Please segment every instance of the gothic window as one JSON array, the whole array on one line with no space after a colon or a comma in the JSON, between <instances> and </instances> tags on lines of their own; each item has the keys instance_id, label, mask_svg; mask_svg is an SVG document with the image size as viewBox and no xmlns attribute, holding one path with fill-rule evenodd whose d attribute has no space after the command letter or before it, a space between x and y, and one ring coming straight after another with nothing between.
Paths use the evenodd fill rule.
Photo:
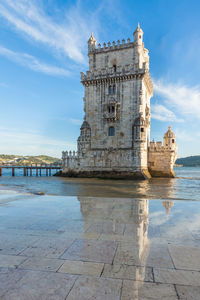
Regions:
<instances>
[{"instance_id":1,"label":"gothic window","mask_svg":"<svg viewBox=\"0 0 200 300\"><path fill-rule=\"evenodd\" d=\"M109 127L108 131L108 135L111 136L115 136L115 129L112 125L111 127Z\"/></svg>"},{"instance_id":2,"label":"gothic window","mask_svg":"<svg viewBox=\"0 0 200 300\"><path fill-rule=\"evenodd\" d=\"M112 93L113 90L111 84L109 87L109 94L113 94Z\"/></svg>"},{"instance_id":3,"label":"gothic window","mask_svg":"<svg viewBox=\"0 0 200 300\"><path fill-rule=\"evenodd\" d=\"M108 89L108 93L111 94L116 94L116 86L114 85L110 85Z\"/></svg>"}]
</instances>

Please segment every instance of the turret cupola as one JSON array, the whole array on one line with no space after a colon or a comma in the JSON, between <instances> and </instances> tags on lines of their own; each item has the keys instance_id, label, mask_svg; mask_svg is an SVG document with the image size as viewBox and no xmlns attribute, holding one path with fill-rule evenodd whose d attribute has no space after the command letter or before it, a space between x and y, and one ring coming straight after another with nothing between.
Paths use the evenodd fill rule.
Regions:
<instances>
[{"instance_id":1,"label":"turret cupola","mask_svg":"<svg viewBox=\"0 0 200 300\"><path fill-rule=\"evenodd\" d=\"M137 27L133 34L134 36L134 41L135 45L142 46L143 42L143 32L141 28L140 27L139 22L137 26Z\"/></svg>"},{"instance_id":2,"label":"turret cupola","mask_svg":"<svg viewBox=\"0 0 200 300\"><path fill-rule=\"evenodd\" d=\"M176 137L172 130L171 131L171 126L169 126L167 131L164 135L163 140L164 147L170 149L170 150L174 150L177 146L176 145Z\"/></svg>"}]
</instances>

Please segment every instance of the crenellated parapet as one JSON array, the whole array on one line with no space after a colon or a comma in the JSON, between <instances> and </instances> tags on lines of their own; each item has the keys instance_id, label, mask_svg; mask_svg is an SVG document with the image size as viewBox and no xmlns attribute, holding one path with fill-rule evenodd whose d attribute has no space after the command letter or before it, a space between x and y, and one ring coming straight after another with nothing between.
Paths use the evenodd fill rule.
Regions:
<instances>
[{"instance_id":1,"label":"crenellated parapet","mask_svg":"<svg viewBox=\"0 0 200 300\"><path fill-rule=\"evenodd\" d=\"M62 169L66 172L68 172L72 170L77 169L78 165L78 153L74 151L63 151L62 154Z\"/></svg>"},{"instance_id":2,"label":"crenellated parapet","mask_svg":"<svg viewBox=\"0 0 200 300\"><path fill-rule=\"evenodd\" d=\"M78 155L79 154L75 151L63 151L62 154L62 159L67 159L67 158L71 159L77 157Z\"/></svg>"},{"instance_id":3,"label":"crenellated parapet","mask_svg":"<svg viewBox=\"0 0 200 300\"><path fill-rule=\"evenodd\" d=\"M94 48L90 48L88 49L88 53L95 52L97 53L102 52L108 52L117 50L122 49L131 48L129 47L134 47L134 41L130 41L132 40L130 38L126 39L128 40L122 39L122 41L118 40L111 43L110 41L106 43L104 42L103 44L99 43L98 42L98 46Z\"/></svg>"},{"instance_id":4,"label":"crenellated parapet","mask_svg":"<svg viewBox=\"0 0 200 300\"><path fill-rule=\"evenodd\" d=\"M165 150L163 144L162 146L162 142L160 141L155 142L154 139L151 143L150 141L149 151L156 152L164 151Z\"/></svg>"}]
</instances>

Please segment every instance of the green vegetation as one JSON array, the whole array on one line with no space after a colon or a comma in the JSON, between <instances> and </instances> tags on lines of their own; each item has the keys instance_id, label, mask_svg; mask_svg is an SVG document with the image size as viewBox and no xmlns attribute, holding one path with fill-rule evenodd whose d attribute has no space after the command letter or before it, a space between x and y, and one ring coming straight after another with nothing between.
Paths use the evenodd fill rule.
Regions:
<instances>
[{"instance_id":1,"label":"green vegetation","mask_svg":"<svg viewBox=\"0 0 200 300\"><path fill-rule=\"evenodd\" d=\"M185 167L199 167L200 165L200 155L196 156L191 156L183 158L180 158L176 160L176 165L181 165Z\"/></svg>"},{"instance_id":2,"label":"green vegetation","mask_svg":"<svg viewBox=\"0 0 200 300\"><path fill-rule=\"evenodd\" d=\"M20 165L41 164L59 164L61 163L61 159L56 158L49 156L44 155L32 156L28 156L10 155L0 154L0 164L2 164L7 165L5 164L14 165Z\"/></svg>"}]
</instances>

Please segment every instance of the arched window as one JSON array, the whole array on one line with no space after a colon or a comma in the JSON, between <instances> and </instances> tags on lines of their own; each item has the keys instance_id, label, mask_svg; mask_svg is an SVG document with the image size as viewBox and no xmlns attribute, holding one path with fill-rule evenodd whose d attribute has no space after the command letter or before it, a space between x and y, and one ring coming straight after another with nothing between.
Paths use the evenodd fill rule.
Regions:
<instances>
[{"instance_id":1,"label":"arched window","mask_svg":"<svg viewBox=\"0 0 200 300\"><path fill-rule=\"evenodd\" d=\"M113 65L114 71L115 73L116 71L116 64Z\"/></svg>"},{"instance_id":2,"label":"arched window","mask_svg":"<svg viewBox=\"0 0 200 300\"><path fill-rule=\"evenodd\" d=\"M113 94L112 93L113 89L112 91L112 86L110 85L108 90L109 94Z\"/></svg>"},{"instance_id":3,"label":"arched window","mask_svg":"<svg viewBox=\"0 0 200 300\"><path fill-rule=\"evenodd\" d=\"M112 125L111 127L109 127L108 131L108 135L111 136L115 136L115 129Z\"/></svg>"}]
</instances>

